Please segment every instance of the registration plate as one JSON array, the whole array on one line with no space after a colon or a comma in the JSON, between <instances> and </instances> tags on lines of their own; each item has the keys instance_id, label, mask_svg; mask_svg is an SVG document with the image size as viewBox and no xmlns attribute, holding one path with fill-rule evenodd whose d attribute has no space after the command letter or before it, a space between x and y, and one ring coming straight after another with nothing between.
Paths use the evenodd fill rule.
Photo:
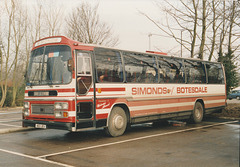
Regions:
<instances>
[{"instance_id":1,"label":"registration plate","mask_svg":"<svg viewBox=\"0 0 240 167\"><path fill-rule=\"evenodd\" d=\"M47 91L48 92L44 91L37 91L39 92L34 92L34 96L49 96L49 92Z\"/></svg>"},{"instance_id":2,"label":"registration plate","mask_svg":"<svg viewBox=\"0 0 240 167\"><path fill-rule=\"evenodd\" d=\"M46 125L42 124L35 124L35 128L37 128L46 129Z\"/></svg>"}]
</instances>

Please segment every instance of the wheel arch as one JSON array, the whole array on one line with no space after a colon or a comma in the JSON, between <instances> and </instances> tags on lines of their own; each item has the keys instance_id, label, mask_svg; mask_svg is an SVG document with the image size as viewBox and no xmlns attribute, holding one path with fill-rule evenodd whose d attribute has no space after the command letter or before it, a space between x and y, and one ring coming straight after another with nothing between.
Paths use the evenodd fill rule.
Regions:
<instances>
[{"instance_id":1,"label":"wheel arch","mask_svg":"<svg viewBox=\"0 0 240 167\"><path fill-rule=\"evenodd\" d=\"M203 108L204 115L205 113L205 104L203 99L196 99L194 105L195 108L196 103L199 102L202 104ZM194 111L194 108L193 109Z\"/></svg>"},{"instance_id":2,"label":"wheel arch","mask_svg":"<svg viewBox=\"0 0 240 167\"><path fill-rule=\"evenodd\" d=\"M131 121L130 116L130 111L127 105L128 104L122 103L117 103L113 105L109 114L108 115L107 122L106 126L108 126L109 120L109 118L114 107L120 107L124 110L127 117L127 124L130 124L131 123L130 119Z\"/></svg>"},{"instance_id":3,"label":"wheel arch","mask_svg":"<svg viewBox=\"0 0 240 167\"><path fill-rule=\"evenodd\" d=\"M204 100L202 99L196 99L194 105L191 116L190 117L189 122L192 123L196 124L202 122L203 119L205 114L205 107Z\"/></svg>"}]
</instances>

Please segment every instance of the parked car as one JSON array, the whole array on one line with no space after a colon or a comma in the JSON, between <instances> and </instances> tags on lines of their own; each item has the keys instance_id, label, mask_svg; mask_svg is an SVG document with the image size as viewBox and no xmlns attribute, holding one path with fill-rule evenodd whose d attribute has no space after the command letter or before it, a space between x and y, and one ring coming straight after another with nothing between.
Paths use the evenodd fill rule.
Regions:
<instances>
[{"instance_id":1,"label":"parked car","mask_svg":"<svg viewBox=\"0 0 240 167\"><path fill-rule=\"evenodd\" d=\"M228 99L231 100L235 98L235 99L240 100L240 90L235 90L231 91L232 92L228 95Z\"/></svg>"}]
</instances>

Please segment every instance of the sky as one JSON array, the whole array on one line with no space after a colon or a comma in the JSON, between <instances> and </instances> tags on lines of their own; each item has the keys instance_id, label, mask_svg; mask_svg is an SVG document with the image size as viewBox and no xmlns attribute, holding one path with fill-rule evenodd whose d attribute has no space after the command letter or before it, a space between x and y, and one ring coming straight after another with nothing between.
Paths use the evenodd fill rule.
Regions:
<instances>
[{"instance_id":1,"label":"sky","mask_svg":"<svg viewBox=\"0 0 240 167\"><path fill-rule=\"evenodd\" d=\"M83 2L89 3L93 5L99 4L98 13L101 19L112 27L114 34L119 37L119 44L115 48L126 50L145 52L146 50L159 51L167 53L172 56L181 57L181 45L171 38L162 36L166 35L155 25L143 15L139 12L141 12L146 14L155 20L159 21L166 25L165 14L159 8L164 6L167 3L163 0L18 0L31 7L35 6L39 2L43 2L43 7L51 7L56 6L57 8L61 7L64 11L66 16L75 8ZM183 57L189 57L189 53L183 46ZM180 0L171 0L171 3L178 4ZM186 33L183 32L182 40L184 38ZM178 37L181 37L181 32L179 32ZM155 34L150 37L149 39L149 34ZM6 0L0 0L1 3Z\"/></svg>"},{"instance_id":2,"label":"sky","mask_svg":"<svg viewBox=\"0 0 240 167\"><path fill-rule=\"evenodd\" d=\"M158 7L156 7L156 2L160 3L164 0L54 0L54 4L62 6L67 10L64 12L69 12L77 6L82 2L87 2L91 4L99 4L98 12L101 19L108 24L112 26L112 29L115 35L119 37L119 44L115 47L120 49L144 52L147 50L152 50L164 52L168 52L174 48L180 51L180 45L175 42L174 40L156 35L151 36L151 44L149 47L149 34L155 34L164 35L159 29L144 16L140 12L140 11L145 13L150 16L160 20L164 17L164 14L160 12ZM36 0L22 0L26 3L31 4L36 3ZM52 0L46 0L46 5L48 5L47 2L51 2ZM53 4L52 2L48 4Z\"/></svg>"},{"instance_id":3,"label":"sky","mask_svg":"<svg viewBox=\"0 0 240 167\"><path fill-rule=\"evenodd\" d=\"M157 27L144 16L140 12L146 13L148 15L157 19L161 19L163 17L163 13L160 13L158 8L156 6L156 2L151 0L123 0L119 1L115 0L101 0L99 4L99 13L101 17L113 26L113 30L118 34L120 39L120 43L117 47L124 49L140 51L145 51L150 49L152 50L156 50L156 47L162 51L165 52L174 47L175 47L176 43L172 44L170 39L165 38L155 35L151 36L151 46L149 46L149 34L157 34L164 35Z\"/></svg>"}]
</instances>

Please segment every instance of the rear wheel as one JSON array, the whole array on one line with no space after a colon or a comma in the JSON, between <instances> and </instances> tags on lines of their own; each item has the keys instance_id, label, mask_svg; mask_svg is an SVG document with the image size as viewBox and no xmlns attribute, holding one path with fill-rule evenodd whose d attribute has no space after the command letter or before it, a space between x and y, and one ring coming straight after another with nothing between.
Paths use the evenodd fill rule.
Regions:
<instances>
[{"instance_id":1,"label":"rear wheel","mask_svg":"<svg viewBox=\"0 0 240 167\"><path fill-rule=\"evenodd\" d=\"M238 100L240 100L240 97L238 96L235 98Z\"/></svg>"},{"instance_id":2,"label":"rear wheel","mask_svg":"<svg viewBox=\"0 0 240 167\"><path fill-rule=\"evenodd\" d=\"M105 130L107 134L113 137L121 136L125 131L127 126L127 117L125 111L120 107L114 107L111 112L108 122L108 126Z\"/></svg>"},{"instance_id":3,"label":"rear wheel","mask_svg":"<svg viewBox=\"0 0 240 167\"><path fill-rule=\"evenodd\" d=\"M191 118L191 121L194 123L200 123L201 122L203 118L204 110L202 103L198 102L196 102L194 108Z\"/></svg>"}]
</instances>

